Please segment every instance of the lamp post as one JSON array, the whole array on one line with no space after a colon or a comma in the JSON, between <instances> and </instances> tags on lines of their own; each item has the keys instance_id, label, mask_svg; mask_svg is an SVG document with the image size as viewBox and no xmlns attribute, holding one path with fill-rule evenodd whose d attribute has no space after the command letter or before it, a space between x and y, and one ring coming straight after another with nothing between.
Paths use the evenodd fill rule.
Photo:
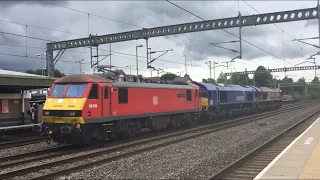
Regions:
<instances>
[{"instance_id":1,"label":"lamp post","mask_svg":"<svg viewBox=\"0 0 320 180\"><path fill-rule=\"evenodd\" d=\"M43 76L46 76L46 72L47 68L45 66L43 69L42 67L42 72Z\"/></svg>"},{"instance_id":2,"label":"lamp post","mask_svg":"<svg viewBox=\"0 0 320 180\"><path fill-rule=\"evenodd\" d=\"M82 62L85 60L83 59L79 60L76 61L80 64L80 74L82 74Z\"/></svg>"},{"instance_id":3,"label":"lamp post","mask_svg":"<svg viewBox=\"0 0 320 180\"><path fill-rule=\"evenodd\" d=\"M136 45L136 69L137 75L136 73L137 78L137 82L140 82L139 78L138 69L138 47L143 47L143 45Z\"/></svg>"},{"instance_id":4,"label":"lamp post","mask_svg":"<svg viewBox=\"0 0 320 180\"><path fill-rule=\"evenodd\" d=\"M129 67L130 69L130 76L131 74L131 67L135 65L128 65L124 67Z\"/></svg>"},{"instance_id":5,"label":"lamp post","mask_svg":"<svg viewBox=\"0 0 320 180\"><path fill-rule=\"evenodd\" d=\"M187 75L187 56L186 55L182 56L185 58L185 72Z\"/></svg>"},{"instance_id":6,"label":"lamp post","mask_svg":"<svg viewBox=\"0 0 320 180\"><path fill-rule=\"evenodd\" d=\"M41 61L41 72L42 74L40 75L44 76L44 69L46 68L43 68L43 63L42 54L36 54L37 57L40 57ZM46 55L46 53L43 53L43 55Z\"/></svg>"},{"instance_id":7,"label":"lamp post","mask_svg":"<svg viewBox=\"0 0 320 180\"><path fill-rule=\"evenodd\" d=\"M185 72L184 71L180 71L180 73L178 70L177 74L180 75L181 78L181 73Z\"/></svg>"},{"instance_id":8,"label":"lamp post","mask_svg":"<svg viewBox=\"0 0 320 180\"><path fill-rule=\"evenodd\" d=\"M212 79L212 75L211 71L213 68L214 71L214 79L213 79L215 82L215 72L216 64L218 64L218 62L212 61L214 62L208 61L204 63L209 64L210 75L210 79ZM213 64L213 67L212 66Z\"/></svg>"}]
</instances>

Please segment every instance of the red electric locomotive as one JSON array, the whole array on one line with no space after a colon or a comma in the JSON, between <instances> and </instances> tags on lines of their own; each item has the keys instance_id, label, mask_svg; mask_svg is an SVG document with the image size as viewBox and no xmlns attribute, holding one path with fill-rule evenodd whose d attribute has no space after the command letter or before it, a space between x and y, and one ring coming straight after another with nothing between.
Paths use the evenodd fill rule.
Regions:
<instances>
[{"instance_id":1,"label":"red electric locomotive","mask_svg":"<svg viewBox=\"0 0 320 180\"><path fill-rule=\"evenodd\" d=\"M180 85L170 84L137 83L133 82L116 82L97 75L92 75L77 74L73 75L68 75L55 81L47 98L43 109L44 123L53 140L62 143L76 143L83 139L85 143L90 143L92 138L108 140L114 137L118 133L126 133L133 135L145 128L153 129L159 129L169 127L178 127L185 123L195 123L197 120L202 109L201 100L199 96L199 87L193 84Z\"/></svg>"}]
</instances>

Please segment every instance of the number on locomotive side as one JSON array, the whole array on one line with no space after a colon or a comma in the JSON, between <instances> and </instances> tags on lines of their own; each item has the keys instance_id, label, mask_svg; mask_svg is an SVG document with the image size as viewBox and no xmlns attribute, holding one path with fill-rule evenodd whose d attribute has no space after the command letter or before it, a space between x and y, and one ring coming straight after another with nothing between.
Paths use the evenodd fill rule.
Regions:
<instances>
[{"instance_id":1,"label":"number on locomotive side","mask_svg":"<svg viewBox=\"0 0 320 180\"><path fill-rule=\"evenodd\" d=\"M97 108L97 104L89 104L89 108Z\"/></svg>"},{"instance_id":2,"label":"number on locomotive side","mask_svg":"<svg viewBox=\"0 0 320 180\"><path fill-rule=\"evenodd\" d=\"M244 100L245 100L245 97L243 96L237 96L237 101Z\"/></svg>"}]
</instances>

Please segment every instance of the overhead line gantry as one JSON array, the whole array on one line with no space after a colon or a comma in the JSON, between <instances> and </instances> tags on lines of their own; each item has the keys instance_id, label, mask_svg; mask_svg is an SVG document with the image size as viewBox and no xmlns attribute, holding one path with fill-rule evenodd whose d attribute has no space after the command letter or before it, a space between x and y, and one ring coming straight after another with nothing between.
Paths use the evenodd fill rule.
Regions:
<instances>
[{"instance_id":1,"label":"overhead line gantry","mask_svg":"<svg viewBox=\"0 0 320 180\"><path fill-rule=\"evenodd\" d=\"M164 36L171 35L204 31L240 27L253 26L278 23L298 21L315 19L319 18L319 5L314 8L310 8L287 11L268 13L255 15L241 16L241 14L237 17L218 19L212 20L187 23L151 28L144 28L140 30L136 30L112 34L95 36L91 35L89 37L50 43L47 44L47 49L46 53L48 76L53 76L54 68L55 63L59 60L59 56L54 57L52 52L59 49L59 54L63 53L67 49L83 47L95 47L102 44L107 44L111 43L128 41L142 39L146 39L146 52L148 52L148 39L154 37ZM147 56L147 63L148 61L148 54Z\"/></svg>"}]
</instances>

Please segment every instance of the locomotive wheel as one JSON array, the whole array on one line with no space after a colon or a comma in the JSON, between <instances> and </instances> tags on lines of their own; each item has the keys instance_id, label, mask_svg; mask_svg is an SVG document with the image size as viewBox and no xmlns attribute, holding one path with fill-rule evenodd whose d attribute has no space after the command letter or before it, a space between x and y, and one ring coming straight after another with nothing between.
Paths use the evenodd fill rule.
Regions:
<instances>
[{"instance_id":1,"label":"locomotive wheel","mask_svg":"<svg viewBox=\"0 0 320 180\"><path fill-rule=\"evenodd\" d=\"M90 134L88 135L88 134L82 138L84 139L84 144L87 145L91 145L92 143L92 138Z\"/></svg>"},{"instance_id":2,"label":"locomotive wheel","mask_svg":"<svg viewBox=\"0 0 320 180\"><path fill-rule=\"evenodd\" d=\"M1 136L0 140L4 140L2 141L7 140L7 136L5 134L1 135Z\"/></svg>"},{"instance_id":3,"label":"locomotive wheel","mask_svg":"<svg viewBox=\"0 0 320 180\"><path fill-rule=\"evenodd\" d=\"M49 129L45 129L45 142L47 142L47 144L51 145L52 139L49 133L50 130Z\"/></svg>"},{"instance_id":4,"label":"locomotive wheel","mask_svg":"<svg viewBox=\"0 0 320 180\"><path fill-rule=\"evenodd\" d=\"M45 142L47 142L47 144L51 145L52 140L50 136L46 136L45 138Z\"/></svg>"},{"instance_id":5,"label":"locomotive wheel","mask_svg":"<svg viewBox=\"0 0 320 180\"><path fill-rule=\"evenodd\" d=\"M128 130L128 134L130 138L134 137L136 133L136 129L134 125L130 125Z\"/></svg>"}]
</instances>

